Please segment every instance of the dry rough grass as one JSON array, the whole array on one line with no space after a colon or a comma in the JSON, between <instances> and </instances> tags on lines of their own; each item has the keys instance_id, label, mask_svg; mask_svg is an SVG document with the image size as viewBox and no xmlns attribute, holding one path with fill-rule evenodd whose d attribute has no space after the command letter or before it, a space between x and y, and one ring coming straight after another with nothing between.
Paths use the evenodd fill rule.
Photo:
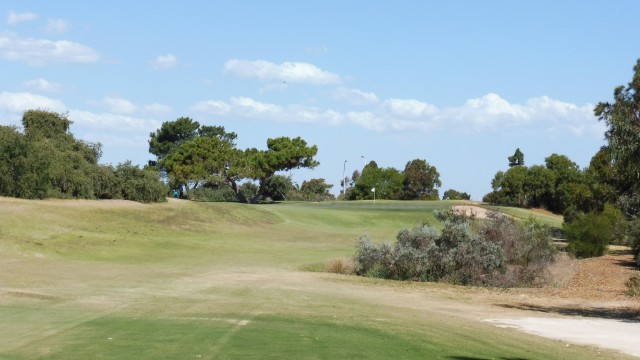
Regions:
<instances>
[{"instance_id":1,"label":"dry rough grass","mask_svg":"<svg viewBox=\"0 0 640 360\"><path fill-rule=\"evenodd\" d=\"M350 275L355 273L355 266L352 260L343 258L339 258L330 261L327 263L325 271L331 273Z\"/></svg>"}]
</instances>

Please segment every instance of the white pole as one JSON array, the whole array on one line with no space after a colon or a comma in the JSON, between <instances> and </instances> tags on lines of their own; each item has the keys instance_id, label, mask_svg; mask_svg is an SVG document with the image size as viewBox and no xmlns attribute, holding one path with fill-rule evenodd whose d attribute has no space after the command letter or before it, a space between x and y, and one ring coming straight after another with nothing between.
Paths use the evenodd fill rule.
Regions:
<instances>
[{"instance_id":1,"label":"white pole","mask_svg":"<svg viewBox=\"0 0 640 360\"><path fill-rule=\"evenodd\" d=\"M343 185L343 200L346 200L346 174L345 176L346 166L347 160L345 160L343 166L343 175L342 179Z\"/></svg>"}]
</instances>

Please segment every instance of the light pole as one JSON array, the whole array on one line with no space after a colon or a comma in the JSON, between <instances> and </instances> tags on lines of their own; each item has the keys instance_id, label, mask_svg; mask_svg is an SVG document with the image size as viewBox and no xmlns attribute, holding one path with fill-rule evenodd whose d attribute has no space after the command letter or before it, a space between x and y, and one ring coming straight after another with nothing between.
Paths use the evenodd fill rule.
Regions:
<instances>
[{"instance_id":1,"label":"light pole","mask_svg":"<svg viewBox=\"0 0 640 360\"><path fill-rule=\"evenodd\" d=\"M343 175L342 179L343 185L343 200L346 200L346 176L345 174L346 170L346 166L347 160L345 160L343 166Z\"/></svg>"},{"instance_id":2,"label":"light pole","mask_svg":"<svg viewBox=\"0 0 640 360\"><path fill-rule=\"evenodd\" d=\"M365 166L366 168L366 160L364 155L360 157L363 159L363 170Z\"/></svg>"}]
</instances>

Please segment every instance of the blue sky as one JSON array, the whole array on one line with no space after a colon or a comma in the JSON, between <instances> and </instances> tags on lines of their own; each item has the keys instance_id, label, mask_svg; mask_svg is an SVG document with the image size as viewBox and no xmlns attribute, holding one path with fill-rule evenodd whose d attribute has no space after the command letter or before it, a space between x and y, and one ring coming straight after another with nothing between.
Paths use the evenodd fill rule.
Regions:
<instances>
[{"instance_id":1,"label":"blue sky","mask_svg":"<svg viewBox=\"0 0 640 360\"><path fill-rule=\"evenodd\" d=\"M438 168L443 184L440 193L450 188L470 193L476 201L491 190L490 183L496 171L507 169L507 159L518 147L524 152L526 165L541 164L552 152L566 155L583 167L604 143L604 125L592 115L595 103L611 100L614 87L629 83L640 48L635 38L640 1L184 1L106 1L4 1L0 6L0 124L19 124L22 112L33 107L68 113L73 123L71 130L79 138L103 144L103 163L118 163L129 159L140 165L153 157L148 152L148 136L163 123L185 115L206 125L220 125L239 134L238 146L264 148L268 137L299 136L318 146L320 166L313 170L295 170L290 173L296 182L321 176L338 189L345 159L347 175L363 166L363 159L402 170L407 162L420 157Z\"/></svg>"}]
</instances>

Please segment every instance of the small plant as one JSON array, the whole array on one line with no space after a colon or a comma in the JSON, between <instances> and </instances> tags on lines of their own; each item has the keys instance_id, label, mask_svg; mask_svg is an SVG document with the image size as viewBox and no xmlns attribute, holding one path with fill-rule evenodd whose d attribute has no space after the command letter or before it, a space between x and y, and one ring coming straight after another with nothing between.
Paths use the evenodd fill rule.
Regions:
<instances>
[{"instance_id":1,"label":"small plant","mask_svg":"<svg viewBox=\"0 0 640 360\"><path fill-rule=\"evenodd\" d=\"M330 261L326 264L325 268L326 272L339 274L352 275L355 271L355 267L352 261L348 259L342 258L338 258Z\"/></svg>"},{"instance_id":2,"label":"small plant","mask_svg":"<svg viewBox=\"0 0 640 360\"><path fill-rule=\"evenodd\" d=\"M640 274L635 273L637 274L634 274L629 278L625 284L627 286L627 290L626 294L633 297L640 296Z\"/></svg>"}]
</instances>

